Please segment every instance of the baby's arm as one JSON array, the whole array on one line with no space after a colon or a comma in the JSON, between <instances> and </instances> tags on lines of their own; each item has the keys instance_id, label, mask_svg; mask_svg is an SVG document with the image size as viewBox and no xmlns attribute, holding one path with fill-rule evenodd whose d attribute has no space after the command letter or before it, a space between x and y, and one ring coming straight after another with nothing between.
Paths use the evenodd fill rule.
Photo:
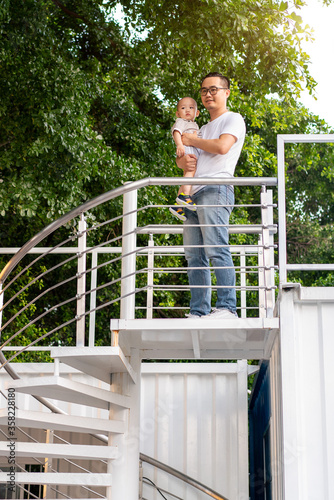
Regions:
<instances>
[{"instance_id":1,"label":"baby's arm","mask_svg":"<svg viewBox=\"0 0 334 500\"><path fill-rule=\"evenodd\" d=\"M185 150L184 146L182 141L181 134L178 130L174 130L173 134L173 138L177 148L176 151L177 157L181 157L184 156Z\"/></svg>"}]
</instances>

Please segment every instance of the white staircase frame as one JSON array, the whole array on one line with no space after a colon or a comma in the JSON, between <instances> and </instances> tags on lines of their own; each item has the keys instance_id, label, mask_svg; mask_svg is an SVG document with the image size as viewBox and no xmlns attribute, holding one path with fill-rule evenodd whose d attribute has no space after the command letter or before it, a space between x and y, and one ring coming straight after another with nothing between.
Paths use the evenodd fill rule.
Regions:
<instances>
[{"instance_id":1,"label":"white staircase frame","mask_svg":"<svg viewBox=\"0 0 334 500\"><path fill-rule=\"evenodd\" d=\"M80 216L78 248L77 301L77 314L75 319L77 328L76 349L95 349L94 328L95 315L94 292L96 274L92 273L91 310L86 312L85 300L86 294L86 257L87 253L85 212L96 206L120 195L124 195L123 214L121 309L120 318L111 323L112 335L112 347L118 348L118 358L123 361L124 371L118 367L104 373L108 377L111 373L110 390L105 393L95 390L95 400L100 395L104 406L109 412L109 420L114 426L107 436L95 435L108 446L92 446L83 454L79 446L36 443L35 457L54 458L64 455L71 458L94 459L100 454L108 463L106 473L76 473L50 472L46 462L46 472L40 473L15 472L17 482L22 484L81 485L104 487L107 500L137 500L139 493L139 437L140 362L145 355L144 341L150 328L157 330L152 314L153 296L154 246L152 237L148 246L147 317L146 324L135 319L136 242L136 234L144 228L137 228L137 193L140 188L151 185L181 185L182 179L162 179L151 178L127 184L86 203L51 224L25 244L8 263L0 274L0 327L2 319L2 307L4 303L4 284L10 273L27 253L37 251L37 245L56 229L76 217ZM262 224L259 233L259 259L262 276L260 280L260 330L267 331L263 341L263 354L270 355L271 347L279 329L278 318L274 318L275 291L274 276L273 205L271 191L267 192L266 187L278 184L279 216L279 270L281 288L287 283L287 272L295 270L334 270L334 264L318 265L305 264L301 265L287 263L286 242L285 187L284 144L291 142L334 142L334 135L281 135L277 137L278 151L278 178L245 179L203 179L202 184L226 183L225 184L262 186L261 201ZM184 339L185 353L190 345L194 358L207 357L208 347L202 333L209 329L239 335L244 331L251 330L251 325L243 313L234 329L229 325L209 325L204 321L202 327L196 329L191 323L182 323L181 328L189 338ZM15 371L8 363L1 351L0 358L2 365L14 379L12 386L16 390L32 394L58 416L53 420L50 414L46 419L49 429L66 427L70 417L61 413L53 403L44 400L43 383L28 380L20 381ZM66 392L82 394L86 389L87 402L90 390L77 384L67 384ZM85 318L88 313L90 317L89 346L85 348ZM62 382L56 372L51 380L43 380L51 387L61 386ZM29 447L23 443L16 448L22 457L30 455ZM34 415L18 408L18 415L28 423ZM123 423L124 432L114 431L117 420ZM214 352L218 352L215 331L211 340ZM162 229L151 227L143 230L152 235ZM6 453L5 444L0 442L0 456ZM78 419L77 428L85 427L84 420ZM168 356L172 352L168 346L161 349ZM97 267L97 252L95 252L92 266ZM139 337L138 346L131 343L135 336ZM0 473L0 481L6 480L6 473ZM93 366L98 367L96 350ZM189 179L189 184L196 184L197 179ZM223 349L218 356L222 357L227 352ZM61 351L54 355L61 360ZM94 425L92 431L98 430L98 425ZM40 425L36 417L35 426Z\"/></svg>"},{"instance_id":2,"label":"white staircase frame","mask_svg":"<svg viewBox=\"0 0 334 500\"><path fill-rule=\"evenodd\" d=\"M142 358L148 356L169 357L172 353L166 344L158 351L146 348L147 328L153 332L153 337L161 329L157 324L162 322L152 317L153 294L154 254L156 250L152 236L147 250L148 264L147 320L135 320L135 292L136 278L137 232L147 232L152 235L167 230L160 227L137 228L137 190L143 185L169 183L170 180L150 179L128 184L123 187L123 227L122 248L108 250L122 253L121 310L120 319L111 323L112 347L96 347L94 333L96 294L94 289L96 282L96 270L92 271L90 311L89 345L85 347L85 299L87 294L86 285L86 256L89 250L86 245L86 223L83 213L88 208L86 204L69 215L68 220L79 214L78 248L70 248L68 252L76 252L78 261L77 286L76 347L53 348L50 353L55 359L54 376L18 379L10 384L18 392L30 394L42 402L51 395L53 400L61 400L109 410L110 431L107 438L97 434L107 445L107 452L102 445L101 455L108 463L106 473L100 473L99 479L93 474L75 473L71 481L71 474L50 472L51 460L62 455L72 459L76 457L95 459L100 448L89 447L83 454L78 447L53 443L36 445L35 457L45 455L45 472L40 474L17 472L16 480L38 485L42 477L49 495L51 486L77 484L104 486L107 500L137 500L139 492L139 435L140 367ZM275 230L272 219L272 198L265 185L276 185L276 179L243 179L223 180L230 184L262 186L261 202L262 228L247 227L233 228L237 232L258 232L261 244L255 249L232 248L241 252L241 265L245 264L245 252L260 252L259 259L263 268L260 315L258 320L247 319L243 310L241 319L236 321L237 325L227 321L225 327L225 350L218 354L219 357L241 358L240 343L245 343L244 332L248 331L251 336L256 332L265 332L267 353L279 323L273 317L274 276L269 267L274 266L273 257L274 244L273 237ZM184 329L186 351L180 350L175 356L202 358L217 356L216 348L221 342L219 336L222 329L220 322L213 321L210 326L212 332L211 347L205 345L205 324L196 333L192 321L182 320L162 320L169 337L171 329L177 332L175 321ZM110 390L99 389L72 381L65 381L59 374L59 361L110 384ZM53 223L16 253L2 273L3 280L25 253L44 251L37 244L55 228ZM66 428L70 416L59 413L54 421L49 415L44 422L49 429ZM29 446L21 442L17 447L18 456L29 456ZM131 338L132 333L126 331L128 325L141 325L137 335L138 341ZM23 422L31 422L31 413L18 410ZM94 253L92 267L97 267L98 248ZM231 342L237 342L237 351L232 355ZM180 232L181 226L172 226L168 231ZM40 417L32 427L41 425L44 417ZM245 288L245 272L241 277L241 286ZM80 428L86 426L82 418L77 423ZM48 402L49 408L57 412L57 408ZM63 218L58 224L64 224L67 219ZM0 457L5 449L4 445L0 450ZM263 347L258 356L264 356ZM159 247L158 252L169 250ZM66 248L61 248L60 252L66 252ZM108 427L104 421L102 428ZM263 329L266 320L269 324ZM115 362L110 361L113 354ZM14 370L6 364L9 371ZM128 481L129 477L138 479Z\"/></svg>"}]
</instances>

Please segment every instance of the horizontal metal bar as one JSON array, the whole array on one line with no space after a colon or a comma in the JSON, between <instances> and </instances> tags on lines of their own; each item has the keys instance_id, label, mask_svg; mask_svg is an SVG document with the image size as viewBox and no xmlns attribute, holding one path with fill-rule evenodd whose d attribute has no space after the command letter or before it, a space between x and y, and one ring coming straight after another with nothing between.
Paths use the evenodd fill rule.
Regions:
<instances>
[{"instance_id":1,"label":"horizontal metal bar","mask_svg":"<svg viewBox=\"0 0 334 500\"><path fill-rule=\"evenodd\" d=\"M144 291L148 289L158 290L181 291L190 290L190 288L195 289L195 288L204 289L226 289L245 290L249 290L253 291L262 290L262 289L267 290L275 289L278 287L274 286L269 287L256 285L252 286L236 285L235 286L229 285L186 285L147 285L137 290L133 293L138 293Z\"/></svg>"},{"instance_id":2,"label":"horizontal metal bar","mask_svg":"<svg viewBox=\"0 0 334 500\"><path fill-rule=\"evenodd\" d=\"M65 247L52 249L52 247L33 247L27 254L46 254L50 255L61 254L75 254L79 253L78 247ZM84 252L89 254L95 252L100 254L117 253L122 253L122 247L88 247ZM13 254L17 253L20 249L19 247L10 247L6 248L0 248L0 254L6 255Z\"/></svg>"},{"instance_id":3,"label":"horizontal metal bar","mask_svg":"<svg viewBox=\"0 0 334 500\"><path fill-rule=\"evenodd\" d=\"M241 271L245 270L246 271L254 269L254 270L263 269L269 270L270 269L278 269L278 266L273 265L271 266L262 266L258 265L242 266L241 265L237 266L214 266L206 267L208 266L196 267L189 267L191 266L183 267L153 267L151 268L147 267L136 270L136 274L147 274L147 272L152 271L157 274L162 273L183 273L189 270L206 270L208 269L212 271L219 269L219 270L234 269L237 271Z\"/></svg>"},{"instance_id":4,"label":"horizontal metal bar","mask_svg":"<svg viewBox=\"0 0 334 500\"><path fill-rule=\"evenodd\" d=\"M136 306L135 310L145 310L149 309L156 310L188 310L190 309L189 305L188 307L182 307L174 306L176 307L168 306L154 306L150 308L149 307L141 306ZM253 306L239 307L237 306L236 310L258 310L260 306ZM6 349L9 350L9 348Z\"/></svg>"},{"instance_id":5,"label":"horizontal metal bar","mask_svg":"<svg viewBox=\"0 0 334 500\"><path fill-rule=\"evenodd\" d=\"M334 143L334 134L280 134L276 137L281 140L285 143Z\"/></svg>"},{"instance_id":6,"label":"horizontal metal bar","mask_svg":"<svg viewBox=\"0 0 334 500\"><path fill-rule=\"evenodd\" d=\"M42 351L50 351L56 346L41 346L39 347L29 346L25 349L25 353L27 351L37 351L35 352ZM6 346L1 348L2 351L18 351L22 349L22 346Z\"/></svg>"},{"instance_id":7,"label":"horizontal metal bar","mask_svg":"<svg viewBox=\"0 0 334 500\"><path fill-rule=\"evenodd\" d=\"M199 205L203 208L209 208L207 207L214 208L228 207L231 208L260 208L277 207L277 204L274 203L270 204L217 204L214 205L204 204ZM165 208L174 207L175 203L173 204L151 204L140 207L136 210L132 212L145 210L153 208ZM130 211L123 215L129 215ZM90 228L93 229L95 228Z\"/></svg>"},{"instance_id":8,"label":"horizontal metal bar","mask_svg":"<svg viewBox=\"0 0 334 500\"><path fill-rule=\"evenodd\" d=\"M102 248L96 247L90 247L84 253L90 254L96 252L99 254L122 254L122 247L106 247ZM166 246L164 247L152 246L154 247L144 247L146 248L138 247L136 250L138 254L145 254L149 251L153 250L155 255L157 256L156 249L163 253L170 253L175 256L174 248ZM52 251L52 255L61 254L77 254L79 251L77 247L67 247L69 248L56 249ZM236 253L243 253L241 252L252 253L257 252L257 249L246 248L243 246L230 245L230 250ZM32 254L40 254L47 253L52 247L34 247L27 253ZM20 248L9 247L7 248L0 248L0 254L15 254ZM180 234L182 231L182 226L174 226ZM150 234L150 231L139 231L143 234ZM178 251L182 250L184 247L179 247ZM160 234L158 230L155 234ZM65 260L62 264L66 263ZM179 231L180 227L181 231Z\"/></svg>"},{"instance_id":9,"label":"horizontal metal bar","mask_svg":"<svg viewBox=\"0 0 334 500\"><path fill-rule=\"evenodd\" d=\"M247 186L260 186L264 185L269 186L277 186L277 177L232 177L202 178L196 177L192 178L188 177L187 180L187 184L196 185L224 185ZM182 177L174 178L169 178L151 178L143 179L150 181L145 185L181 185L184 183L184 179Z\"/></svg>"},{"instance_id":10,"label":"horizontal metal bar","mask_svg":"<svg viewBox=\"0 0 334 500\"><path fill-rule=\"evenodd\" d=\"M173 225L151 225L142 227L138 227L136 231L137 234L182 234L184 226L180 224L175 224ZM229 234L262 234L263 229L263 225L233 225L228 227ZM270 234L277 234L277 225L269 225L269 230ZM189 225L186 227L194 227ZM205 227L209 226L210 225L206 225Z\"/></svg>"},{"instance_id":11,"label":"horizontal metal bar","mask_svg":"<svg viewBox=\"0 0 334 500\"><path fill-rule=\"evenodd\" d=\"M334 271L334 264L287 264L286 266L287 270L294 271L318 271L316 270L323 271L327 270L330 271Z\"/></svg>"}]
</instances>

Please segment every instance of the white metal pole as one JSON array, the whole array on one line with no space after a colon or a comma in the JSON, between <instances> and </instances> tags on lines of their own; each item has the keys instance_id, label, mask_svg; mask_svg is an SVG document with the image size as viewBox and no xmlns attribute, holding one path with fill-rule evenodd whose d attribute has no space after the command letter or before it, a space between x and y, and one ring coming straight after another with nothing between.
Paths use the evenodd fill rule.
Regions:
<instances>
[{"instance_id":1,"label":"white metal pole","mask_svg":"<svg viewBox=\"0 0 334 500\"><path fill-rule=\"evenodd\" d=\"M85 345L85 307L86 277L86 226L86 222L83 214L81 214L81 218L79 222L78 247L79 252L78 257L77 290L77 312L76 335L76 343L77 347L81 347Z\"/></svg>"},{"instance_id":2,"label":"white metal pole","mask_svg":"<svg viewBox=\"0 0 334 500\"><path fill-rule=\"evenodd\" d=\"M259 317L262 318L266 317L265 298L265 289L264 266L263 243L263 238L261 233L258 239L258 270L259 298Z\"/></svg>"},{"instance_id":3,"label":"white metal pole","mask_svg":"<svg viewBox=\"0 0 334 500\"><path fill-rule=\"evenodd\" d=\"M280 287L287 282L287 258L286 235L286 214L285 191L285 164L284 141L283 136L277 135L277 166L278 170L277 174L278 182L278 234L279 256L279 277Z\"/></svg>"},{"instance_id":4,"label":"white metal pole","mask_svg":"<svg viewBox=\"0 0 334 500\"><path fill-rule=\"evenodd\" d=\"M246 292L246 257L245 250L243 247L240 252L240 273L241 295L241 316L242 318L246 318L247 314L247 308L246 310L247 305Z\"/></svg>"},{"instance_id":5,"label":"white metal pole","mask_svg":"<svg viewBox=\"0 0 334 500\"><path fill-rule=\"evenodd\" d=\"M91 288L90 299L90 304L89 327L89 347L94 347L95 343L95 330L96 310L95 312L96 304L96 297L97 275L97 271L98 255L97 251L92 251L91 269L92 267L91 276L91 283L90 290Z\"/></svg>"},{"instance_id":6,"label":"white metal pole","mask_svg":"<svg viewBox=\"0 0 334 500\"><path fill-rule=\"evenodd\" d=\"M114 408L110 410L110 419L124 420L126 429L125 434L111 435L109 439L109 444L117 447L119 456L117 459L110 461L108 472L112 474L112 486L107 489L107 500L138 500L139 496L139 461L140 421L140 390L141 368L141 362L138 349L131 349L131 365L135 372L137 379L135 384L130 378L129 374L120 373L112 375L112 383L111 390L120 394L127 394L130 398L130 409L127 410Z\"/></svg>"},{"instance_id":7,"label":"white metal pole","mask_svg":"<svg viewBox=\"0 0 334 500\"><path fill-rule=\"evenodd\" d=\"M135 287L136 279L135 275L136 267L136 239L137 217L137 189L124 194L123 199L123 228L122 249L121 290L121 298L120 319L134 319L135 313Z\"/></svg>"},{"instance_id":8,"label":"white metal pole","mask_svg":"<svg viewBox=\"0 0 334 500\"><path fill-rule=\"evenodd\" d=\"M238 490L239 494L237 498L244 499L248 498L249 487L248 470L249 466L248 461L248 414L247 395L248 373L247 360L238 360L237 363L238 366L237 371L237 401L238 409L237 413L238 427L238 445L237 449L238 463Z\"/></svg>"},{"instance_id":9,"label":"white metal pole","mask_svg":"<svg viewBox=\"0 0 334 500\"><path fill-rule=\"evenodd\" d=\"M266 316L270 318L273 317L274 304L275 300L274 287L274 275L273 270L274 258L273 237L271 236L269 227L273 225L272 190L267 191L263 186L261 194L261 207L262 229L263 258L264 270L263 272L265 285L265 294Z\"/></svg>"},{"instance_id":10,"label":"white metal pole","mask_svg":"<svg viewBox=\"0 0 334 500\"><path fill-rule=\"evenodd\" d=\"M153 315L153 283L154 275L153 271L154 265L154 243L153 236L151 233L148 245L148 265L147 286L148 284L147 293L147 311L146 315L147 319L152 319Z\"/></svg>"},{"instance_id":11,"label":"white metal pole","mask_svg":"<svg viewBox=\"0 0 334 500\"><path fill-rule=\"evenodd\" d=\"M274 251L275 253L274 244L274 233L268 230L269 240L269 244L270 248L269 253L269 263L270 269L267 270L267 274L270 285L271 290L268 290L268 294L271 296L272 310L272 315L273 315L275 304L275 269L274 271L275 260ZM269 227L274 225L273 195L273 191L268 189L267 194L267 201L268 205L267 212L267 219Z\"/></svg>"}]
</instances>

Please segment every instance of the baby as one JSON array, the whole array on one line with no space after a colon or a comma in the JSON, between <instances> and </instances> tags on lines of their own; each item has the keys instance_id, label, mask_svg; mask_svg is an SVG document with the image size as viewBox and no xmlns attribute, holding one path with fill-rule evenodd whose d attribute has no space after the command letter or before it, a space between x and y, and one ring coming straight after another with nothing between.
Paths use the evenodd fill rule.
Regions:
<instances>
[{"instance_id":1,"label":"baby","mask_svg":"<svg viewBox=\"0 0 334 500\"><path fill-rule=\"evenodd\" d=\"M183 133L193 133L198 131L199 127L194 121L199 114L196 101L188 96L178 101L176 115L178 117L171 130L174 141L176 145L176 151L177 157L181 157L187 154L196 154L198 157L198 153L196 149L192 147L186 147L183 145L181 137ZM190 185L181 185L178 193L175 206L169 208L170 212L184 222L187 219L186 214L182 206L186 207L190 210L196 210L196 205L192 200L190 195L191 187ZM193 177L195 172L185 172L183 177Z\"/></svg>"}]
</instances>

